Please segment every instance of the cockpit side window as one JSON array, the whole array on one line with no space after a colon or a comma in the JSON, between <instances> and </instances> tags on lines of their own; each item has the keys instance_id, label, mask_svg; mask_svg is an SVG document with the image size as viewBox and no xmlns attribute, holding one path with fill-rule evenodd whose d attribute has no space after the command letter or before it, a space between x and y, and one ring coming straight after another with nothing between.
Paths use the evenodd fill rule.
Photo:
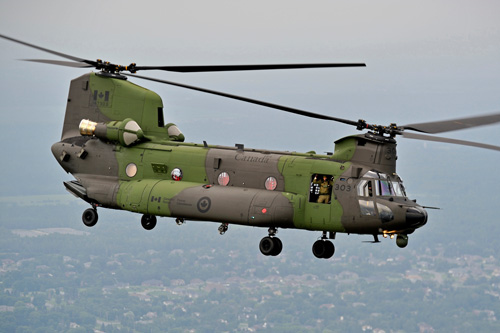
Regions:
<instances>
[{"instance_id":1,"label":"cockpit side window","mask_svg":"<svg viewBox=\"0 0 500 333\"><path fill-rule=\"evenodd\" d=\"M406 196L405 191L404 193L404 188L402 184L395 181L393 181L392 184L394 191L396 196L400 196L402 197Z\"/></svg>"},{"instance_id":2,"label":"cockpit side window","mask_svg":"<svg viewBox=\"0 0 500 333\"><path fill-rule=\"evenodd\" d=\"M362 197L383 196L391 196L406 197L405 190L401 180L398 175L389 176L386 174L374 171L369 171L362 177L371 179L364 179L360 181L357 188L357 192L358 196Z\"/></svg>"},{"instance_id":3,"label":"cockpit side window","mask_svg":"<svg viewBox=\"0 0 500 333\"><path fill-rule=\"evenodd\" d=\"M371 197L373 197L373 184L372 180L362 180L359 184L357 190L358 196Z\"/></svg>"}]
</instances>

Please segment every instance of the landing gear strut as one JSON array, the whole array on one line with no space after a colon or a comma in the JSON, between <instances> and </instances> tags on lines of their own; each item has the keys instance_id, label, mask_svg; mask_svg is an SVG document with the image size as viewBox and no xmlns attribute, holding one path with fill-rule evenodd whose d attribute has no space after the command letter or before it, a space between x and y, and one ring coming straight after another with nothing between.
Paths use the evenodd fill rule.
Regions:
<instances>
[{"instance_id":1,"label":"landing gear strut","mask_svg":"<svg viewBox=\"0 0 500 333\"><path fill-rule=\"evenodd\" d=\"M313 244L312 249L312 251L315 257L322 259L328 259L332 257L335 251L335 247L331 241L327 240L326 233L327 232L323 232L323 236Z\"/></svg>"},{"instance_id":2,"label":"landing gear strut","mask_svg":"<svg viewBox=\"0 0 500 333\"><path fill-rule=\"evenodd\" d=\"M90 208L86 209L82 215L82 220L84 224L88 227L92 227L93 226L97 223L98 219L97 209L94 205L93 208Z\"/></svg>"},{"instance_id":3,"label":"landing gear strut","mask_svg":"<svg viewBox=\"0 0 500 333\"><path fill-rule=\"evenodd\" d=\"M144 214L141 219L141 223L144 229L148 230L152 230L156 225L157 221L156 216L148 214Z\"/></svg>"},{"instance_id":4,"label":"landing gear strut","mask_svg":"<svg viewBox=\"0 0 500 333\"><path fill-rule=\"evenodd\" d=\"M282 241L277 237L275 237L276 233L277 233L277 229L273 227L272 227L268 229L269 236L264 237L260 242L259 247L259 248L262 254L268 256L276 256L280 254L282 250L283 246Z\"/></svg>"},{"instance_id":5,"label":"landing gear strut","mask_svg":"<svg viewBox=\"0 0 500 333\"><path fill-rule=\"evenodd\" d=\"M227 233L228 227L228 223L223 223L219 226L218 230L220 235L224 235L225 233L226 231Z\"/></svg>"}]
</instances>

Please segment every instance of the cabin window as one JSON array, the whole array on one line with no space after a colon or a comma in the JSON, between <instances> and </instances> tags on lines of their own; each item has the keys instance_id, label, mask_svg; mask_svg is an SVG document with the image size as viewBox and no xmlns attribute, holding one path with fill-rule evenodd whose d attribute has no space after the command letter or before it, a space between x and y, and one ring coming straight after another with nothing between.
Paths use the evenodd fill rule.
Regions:
<instances>
[{"instance_id":1,"label":"cabin window","mask_svg":"<svg viewBox=\"0 0 500 333\"><path fill-rule=\"evenodd\" d=\"M315 202L319 203L328 204L331 202L331 195L334 179L333 175L321 174L315 174L311 176L310 189L310 193L309 202Z\"/></svg>"},{"instance_id":2,"label":"cabin window","mask_svg":"<svg viewBox=\"0 0 500 333\"><path fill-rule=\"evenodd\" d=\"M223 172L219 174L218 179L218 184L222 186L227 186L230 180L229 174L227 172Z\"/></svg>"},{"instance_id":3,"label":"cabin window","mask_svg":"<svg viewBox=\"0 0 500 333\"><path fill-rule=\"evenodd\" d=\"M276 189L277 185L277 181L275 177L271 176L267 178L265 182L265 187L267 190L271 190L271 191Z\"/></svg>"},{"instance_id":4,"label":"cabin window","mask_svg":"<svg viewBox=\"0 0 500 333\"><path fill-rule=\"evenodd\" d=\"M369 200L359 200L361 215L368 216L376 216L375 206L373 201Z\"/></svg>"},{"instance_id":5,"label":"cabin window","mask_svg":"<svg viewBox=\"0 0 500 333\"><path fill-rule=\"evenodd\" d=\"M133 178L137 173L138 169L135 163L130 163L126 166L126 170L125 171L127 176L131 178Z\"/></svg>"},{"instance_id":6,"label":"cabin window","mask_svg":"<svg viewBox=\"0 0 500 333\"><path fill-rule=\"evenodd\" d=\"M181 181L183 177L183 175L182 170L178 168L174 168L171 173L171 176L174 181Z\"/></svg>"},{"instance_id":7,"label":"cabin window","mask_svg":"<svg viewBox=\"0 0 500 333\"><path fill-rule=\"evenodd\" d=\"M379 216L383 223L384 222L389 222L393 220L394 219L394 215L391 209L383 204L377 203L377 207L379 214Z\"/></svg>"}]
</instances>

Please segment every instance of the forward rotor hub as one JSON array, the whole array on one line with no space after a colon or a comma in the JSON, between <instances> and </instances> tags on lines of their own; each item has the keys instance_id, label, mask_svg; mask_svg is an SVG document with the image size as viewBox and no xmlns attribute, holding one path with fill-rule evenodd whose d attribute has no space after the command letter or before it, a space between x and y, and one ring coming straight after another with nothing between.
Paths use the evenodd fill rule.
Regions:
<instances>
[{"instance_id":1,"label":"forward rotor hub","mask_svg":"<svg viewBox=\"0 0 500 333\"><path fill-rule=\"evenodd\" d=\"M389 137L394 137L397 135L401 135L403 132L403 128L397 126L397 124L393 123L392 123L388 126L369 124L364 120L363 119L359 119L357 124L356 129L361 131L366 129L370 130L379 135L382 135L387 134L391 136Z\"/></svg>"}]
</instances>

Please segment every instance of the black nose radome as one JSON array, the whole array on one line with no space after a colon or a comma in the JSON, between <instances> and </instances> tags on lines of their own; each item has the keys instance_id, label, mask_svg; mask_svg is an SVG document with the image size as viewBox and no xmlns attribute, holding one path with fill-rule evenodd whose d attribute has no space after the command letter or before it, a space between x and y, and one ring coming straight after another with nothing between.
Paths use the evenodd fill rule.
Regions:
<instances>
[{"instance_id":1,"label":"black nose radome","mask_svg":"<svg viewBox=\"0 0 500 333\"><path fill-rule=\"evenodd\" d=\"M406 222L411 226L420 226L424 225L427 221L427 213L423 208L417 207L412 207L407 209L406 216Z\"/></svg>"}]
</instances>

